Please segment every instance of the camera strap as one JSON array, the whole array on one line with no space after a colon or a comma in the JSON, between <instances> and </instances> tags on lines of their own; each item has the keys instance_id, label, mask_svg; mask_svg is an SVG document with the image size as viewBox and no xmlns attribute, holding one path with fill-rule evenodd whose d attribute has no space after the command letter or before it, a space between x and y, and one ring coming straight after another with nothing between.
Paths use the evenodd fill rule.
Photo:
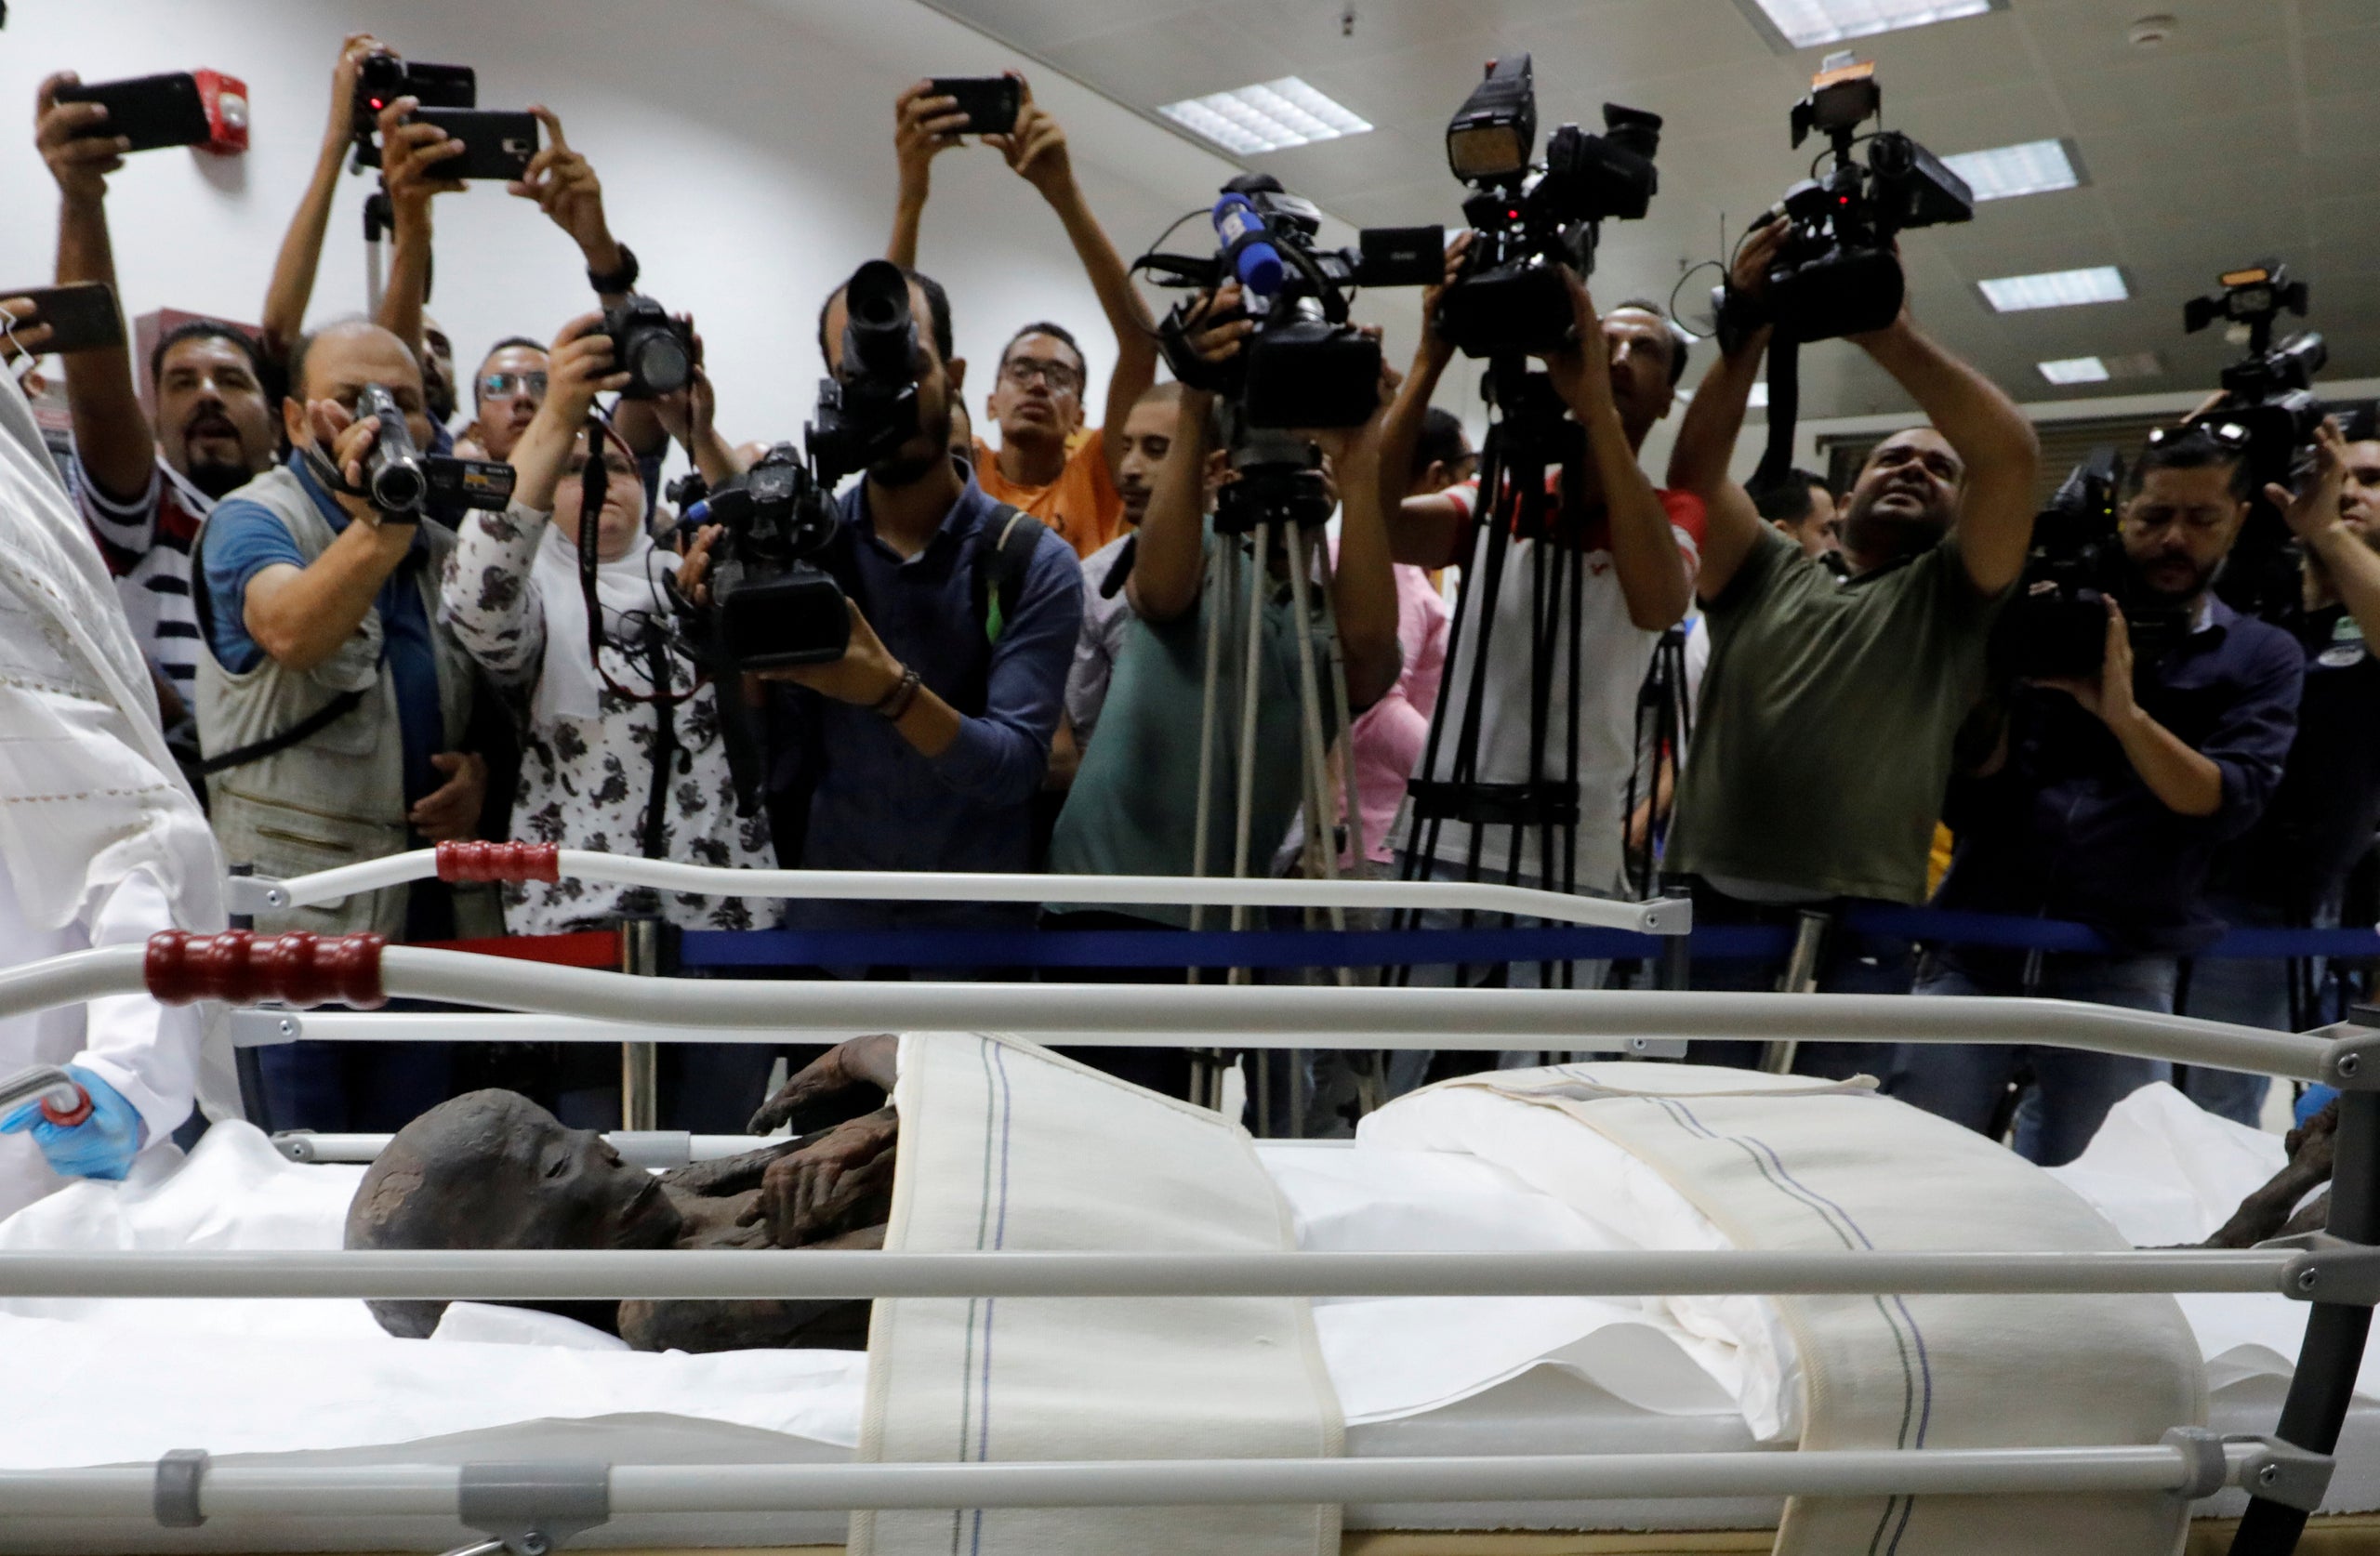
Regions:
<instances>
[{"instance_id":1,"label":"camera strap","mask_svg":"<svg viewBox=\"0 0 2380 1556\"><path fill-rule=\"evenodd\" d=\"M1769 388L1766 445L1748 485L1755 492L1784 483L1792 468L1794 436L1798 415L1798 340L1782 328L1773 333L1767 355L1767 380Z\"/></svg>"}]
</instances>

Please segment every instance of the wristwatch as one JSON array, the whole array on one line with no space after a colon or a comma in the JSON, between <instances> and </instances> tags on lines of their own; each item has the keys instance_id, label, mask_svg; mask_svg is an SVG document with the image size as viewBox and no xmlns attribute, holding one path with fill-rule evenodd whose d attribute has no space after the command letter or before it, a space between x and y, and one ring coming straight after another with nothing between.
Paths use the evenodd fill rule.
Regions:
<instances>
[{"instance_id":1,"label":"wristwatch","mask_svg":"<svg viewBox=\"0 0 2380 1556\"><path fill-rule=\"evenodd\" d=\"M641 273L639 261L631 249L626 244L616 244L619 255L619 266L615 271L600 274L590 269L587 273L590 286L600 295L626 294L632 290Z\"/></svg>"}]
</instances>

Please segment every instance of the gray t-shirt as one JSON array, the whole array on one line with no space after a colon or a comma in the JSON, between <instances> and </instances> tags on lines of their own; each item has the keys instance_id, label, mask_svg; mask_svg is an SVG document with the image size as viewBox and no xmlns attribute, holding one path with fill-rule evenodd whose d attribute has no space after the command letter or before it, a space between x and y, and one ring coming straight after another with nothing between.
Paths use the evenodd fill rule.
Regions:
<instances>
[{"instance_id":1,"label":"gray t-shirt","mask_svg":"<svg viewBox=\"0 0 2380 1556\"><path fill-rule=\"evenodd\" d=\"M1911 561L1844 582L1764 524L1759 541L1708 612L1712 653L1677 805L1678 825L1667 860L1671 870L1811 893L1922 902L1929 847L1950 767L1954 736L1983 689L1987 637L1999 602L1976 588L1952 537Z\"/></svg>"}]
</instances>

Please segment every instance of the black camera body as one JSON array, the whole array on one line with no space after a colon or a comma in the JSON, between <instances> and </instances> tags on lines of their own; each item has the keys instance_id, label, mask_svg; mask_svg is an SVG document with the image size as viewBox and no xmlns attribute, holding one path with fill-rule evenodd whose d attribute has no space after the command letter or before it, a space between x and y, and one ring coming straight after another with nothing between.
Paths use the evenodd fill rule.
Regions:
<instances>
[{"instance_id":1,"label":"black camera body","mask_svg":"<svg viewBox=\"0 0 2380 1556\"><path fill-rule=\"evenodd\" d=\"M2154 665L2188 635L2189 613L2178 606L2148 604L2126 598L2127 561L2120 539L2118 511L2122 476L2122 461L2113 448L2099 448L2071 471L2035 521L2031 546L2016 596L1993 629L1993 660L2003 674L2019 679L2092 678L2104 667L2108 623L2104 602L2113 597L2122 605L2136 668Z\"/></svg>"},{"instance_id":2,"label":"black camera body","mask_svg":"<svg viewBox=\"0 0 2380 1556\"><path fill-rule=\"evenodd\" d=\"M377 509L389 514L419 516L430 507L501 510L509 505L516 475L509 464L422 454L414 441L405 416L387 387L371 382L360 389L354 414L357 420L377 416L380 424L363 459L364 490Z\"/></svg>"},{"instance_id":3,"label":"black camera body","mask_svg":"<svg viewBox=\"0 0 2380 1556\"><path fill-rule=\"evenodd\" d=\"M1561 266L1590 275L1603 220L1643 218L1659 187L1655 160L1662 121L1659 115L1606 102L1600 136L1565 123L1549 138L1542 165L1531 165L1537 116L1531 56L1524 53L1491 62L1487 76L1448 123L1447 136L1449 166L1474 192L1462 206L1474 236L1465 268L1441 300L1436 328L1472 358L1547 354L1575 343L1573 313Z\"/></svg>"},{"instance_id":4,"label":"black camera body","mask_svg":"<svg viewBox=\"0 0 2380 1556\"><path fill-rule=\"evenodd\" d=\"M2222 274L2218 292L2185 302L2184 333L2199 333L2219 319L2247 349L2245 356L2223 369L2219 382L2224 394L2209 419L2238 424L2248 432L2248 461L2256 484L2287 482L2298 452L2311 442L2329 408L2311 390L2312 378L2327 365L2327 345L2320 333L2301 330L2273 346L2273 326L2281 312L2305 317L2310 297L2307 283L2291 277L2285 265L2270 260Z\"/></svg>"},{"instance_id":5,"label":"black camera body","mask_svg":"<svg viewBox=\"0 0 2380 1556\"><path fill-rule=\"evenodd\" d=\"M805 429L805 453L780 442L740 478L721 484L686 512L684 524L716 523L724 531L715 546L706 638L730 666L747 670L836 661L849 647L849 616L841 586L816 562L829 551L840 529L832 494L840 481L890 456L918 432L917 337L907 279L896 265L877 259L861 266L847 284L841 374L822 381L816 416Z\"/></svg>"},{"instance_id":6,"label":"black camera body","mask_svg":"<svg viewBox=\"0 0 2380 1556\"><path fill-rule=\"evenodd\" d=\"M628 372L630 380L619 392L626 400L650 400L682 389L691 381L694 361L691 329L684 322L671 317L657 300L641 294L632 294L604 312L602 330L612 340L615 370Z\"/></svg>"},{"instance_id":7,"label":"black camera body","mask_svg":"<svg viewBox=\"0 0 2380 1556\"><path fill-rule=\"evenodd\" d=\"M398 98L413 96L423 109L476 109L476 71L470 66L412 61L386 52L370 55L360 62L352 102L351 133L361 166L378 166L378 152L372 143L380 112Z\"/></svg>"},{"instance_id":8,"label":"black camera body","mask_svg":"<svg viewBox=\"0 0 2380 1556\"><path fill-rule=\"evenodd\" d=\"M1865 164L1854 154L1857 126L1881 110L1881 90L1871 61L1830 61L1792 113L1792 143L1798 148L1815 128L1830 136L1832 165L1825 173L1793 185L1768 219L1785 219L1790 227L1768 275L1766 311L1781 336L1804 343L1882 329L1897 318L1905 297L1904 274L1892 244L1899 231L1972 219L1975 201L1970 186L1919 143L1897 131L1880 131L1869 138Z\"/></svg>"},{"instance_id":9,"label":"black camera body","mask_svg":"<svg viewBox=\"0 0 2380 1556\"><path fill-rule=\"evenodd\" d=\"M1191 302L1176 305L1160 326L1160 346L1177 379L1234 401L1250 427L1275 429L1361 426L1377 407L1382 358L1378 341L1349 323L1346 293L1349 287L1433 284L1442 278L1445 237L1441 227L1363 230L1355 249L1320 249L1315 244L1321 218L1313 204L1289 192L1270 175L1249 173L1224 184L1213 212L1221 245L1211 257L1151 253L1136 264L1163 284L1211 289L1235 277L1242 282L1245 314L1257 324L1236 356L1220 364L1205 362L1189 348Z\"/></svg>"}]
</instances>

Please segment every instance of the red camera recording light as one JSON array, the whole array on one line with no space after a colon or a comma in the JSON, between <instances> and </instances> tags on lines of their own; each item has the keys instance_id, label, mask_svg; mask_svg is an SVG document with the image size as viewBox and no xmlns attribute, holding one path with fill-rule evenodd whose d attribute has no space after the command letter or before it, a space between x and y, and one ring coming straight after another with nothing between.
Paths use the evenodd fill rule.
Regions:
<instances>
[{"instance_id":1,"label":"red camera recording light","mask_svg":"<svg viewBox=\"0 0 2380 1556\"><path fill-rule=\"evenodd\" d=\"M217 155L237 155L248 150L250 109L247 86L242 79L211 70L200 70L193 73L207 120L208 137L198 148Z\"/></svg>"}]
</instances>

